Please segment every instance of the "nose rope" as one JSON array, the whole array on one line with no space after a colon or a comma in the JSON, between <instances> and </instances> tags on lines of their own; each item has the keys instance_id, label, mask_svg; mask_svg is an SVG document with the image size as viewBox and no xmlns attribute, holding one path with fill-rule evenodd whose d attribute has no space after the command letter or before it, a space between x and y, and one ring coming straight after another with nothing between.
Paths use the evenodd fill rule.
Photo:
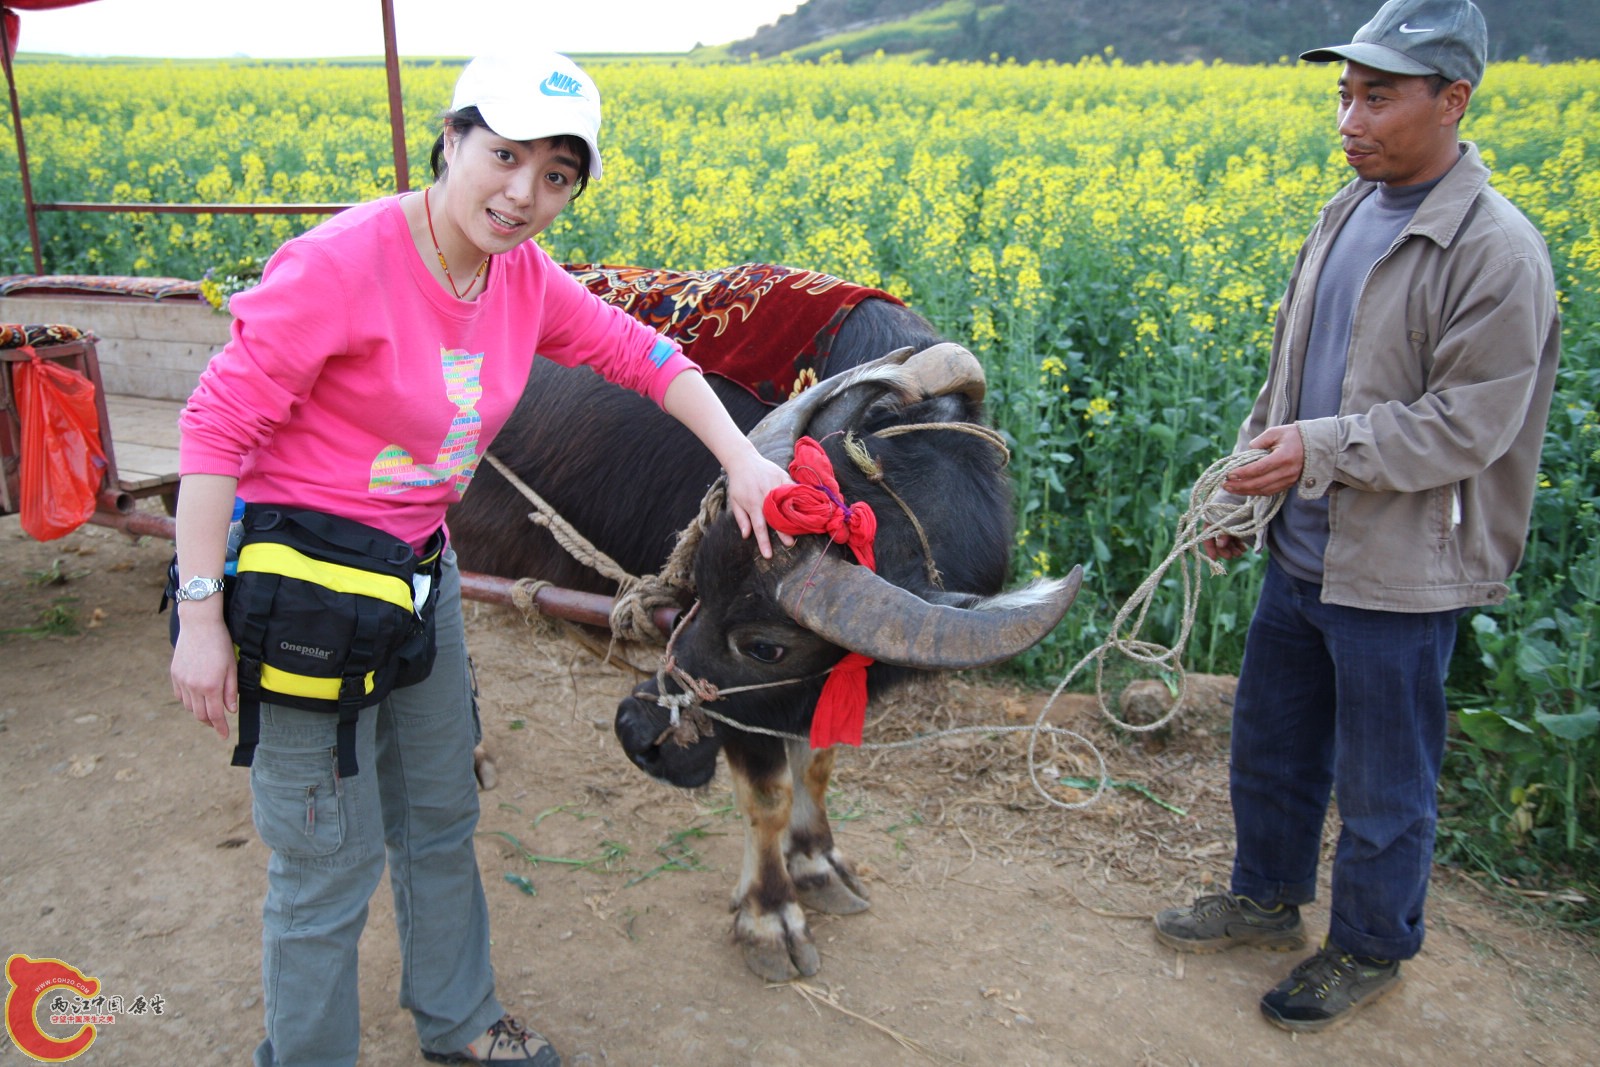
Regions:
<instances>
[{"instance_id":1,"label":"nose rope","mask_svg":"<svg viewBox=\"0 0 1600 1067\"><path fill-rule=\"evenodd\" d=\"M695 677L677 665L674 649L677 636L700 609L700 601L696 600L669 638L660 666L656 673L657 692L653 702L668 710L670 718L668 733L680 729L682 711L692 709L730 725L738 725L725 717L708 711L702 705L716 702L724 696L799 683L825 676L828 672L722 689L708 679ZM669 677L678 683L682 690L678 693L669 693L667 682ZM633 696L644 701L648 696L635 689Z\"/></svg>"},{"instance_id":2,"label":"nose rope","mask_svg":"<svg viewBox=\"0 0 1600 1067\"><path fill-rule=\"evenodd\" d=\"M693 707L697 697L696 680L677 667L674 652L677 636L699 610L701 602L697 599L669 636L656 677L658 693L657 704L668 709L670 717L669 731L676 731L680 726L681 713L683 709ZM668 674L678 680L685 690L678 694L669 694L666 683ZM698 698L702 703L705 698L701 693Z\"/></svg>"},{"instance_id":3,"label":"nose rope","mask_svg":"<svg viewBox=\"0 0 1600 1067\"><path fill-rule=\"evenodd\" d=\"M800 683L822 676L812 675L720 689L709 681L691 676L667 657L656 676L657 690L653 696L636 689L632 695L636 699L653 702L668 711L669 723L652 742L658 746L669 739L683 747L713 733L700 719L712 719L734 729L784 738L799 736L740 723L705 706L727 695ZM681 692L669 693L666 679L670 676L683 687Z\"/></svg>"},{"instance_id":4,"label":"nose rope","mask_svg":"<svg viewBox=\"0 0 1600 1067\"><path fill-rule=\"evenodd\" d=\"M677 726L679 709L693 707L731 725L739 725L708 711L701 705L715 702L729 695L802 683L827 676L832 670L766 682L721 688L708 680L692 676L677 665L675 659L668 654L656 675L658 693L652 698L636 689L633 695L636 699L652 699L657 705L668 709L672 716L672 725ZM668 692L666 682L669 677L680 685L683 691L675 694Z\"/></svg>"}]
</instances>

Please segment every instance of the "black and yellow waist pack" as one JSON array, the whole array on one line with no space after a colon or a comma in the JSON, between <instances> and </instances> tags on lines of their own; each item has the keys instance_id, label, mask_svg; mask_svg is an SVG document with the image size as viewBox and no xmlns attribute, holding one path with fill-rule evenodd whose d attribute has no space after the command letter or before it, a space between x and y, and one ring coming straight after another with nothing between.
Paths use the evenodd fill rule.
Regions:
<instances>
[{"instance_id":1,"label":"black and yellow waist pack","mask_svg":"<svg viewBox=\"0 0 1600 1067\"><path fill-rule=\"evenodd\" d=\"M317 511L289 506L248 504L243 517L244 538L238 554L237 573L225 579L225 617L238 654L239 738L231 763L249 767L259 738L259 705L263 702L338 715L337 757L340 776L356 775L355 730L358 710L380 703L394 688L415 684L429 677L436 652L434 609L445 538L441 528L419 554L407 543L365 524Z\"/></svg>"}]
</instances>

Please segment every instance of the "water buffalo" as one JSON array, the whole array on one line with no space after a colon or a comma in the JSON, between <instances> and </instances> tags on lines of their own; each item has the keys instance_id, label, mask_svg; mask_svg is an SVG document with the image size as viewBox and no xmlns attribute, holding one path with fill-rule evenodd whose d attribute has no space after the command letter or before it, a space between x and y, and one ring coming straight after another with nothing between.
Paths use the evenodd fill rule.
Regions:
<instances>
[{"instance_id":1,"label":"water buffalo","mask_svg":"<svg viewBox=\"0 0 1600 1067\"><path fill-rule=\"evenodd\" d=\"M833 841L823 801L835 753L805 740L829 673L849 652L867 658L865 690L874 695L922 670L974 667L1008 659L1044 637L1070 606L1080 575L1003 593L1013 532L1004 447L982 428L982 370L966 351L944 343L916 313L888 301L867 300L855 307L838 333L826 380L770 411L738 386L710 378L732 413L770 459L787 464L802 433L817 440L831 461L842 504L868 503L877 519L873 571L825 535L806 535L765 561L725 514L701 533L693 570L696 605L673 636L668 697L682 701L686 689L724 720L674 727L655 680L640 686L618 705L615 730L629 759L652 776L679 787L701 786L714 775L718 750L725 752L747 829L744 867L733 897L734 934L752 971L772 981L815 973L820 963L801 906L836 914L866 909L866 890ZM678 424L646 401L605 384L595 375L542 363L493 450L594 544L635 575L658 571L718 472L713 459ZM465 568L606 593L610 584L569 559L545 532L524 522L527 505L503 479L486 468L449 519ZM732 728L727 720L788 734L782 737Z\"/></svg>"},{"instance_id":2,"label":"water buffalo","mask_svg":"<svg viewBox=\"0 0 1600 1067\"><path fill-rule=\"evenodd\" d=\"M658 572L679 532L695 518L706 490L721 472L714 458L690 432L644 397L611 386L586 369L569 369L538 359L519 405L491 448L574 527L632 575ZM529 502L490 466L482 465L463 501L447 517L463 569L508 577L538 577L561 587L610 594L616 585L572 558L548 532L525 521ZM830 377L901 347L923 348L944 340L923 317L905 306L872 297L854 305L839 327L820 377ZM741 429L752 429L773 408L744 385L716 372L707 381ZM732 323L730 329L756 330L763 320L758 316Z\"/></svg>"}]
</instances>

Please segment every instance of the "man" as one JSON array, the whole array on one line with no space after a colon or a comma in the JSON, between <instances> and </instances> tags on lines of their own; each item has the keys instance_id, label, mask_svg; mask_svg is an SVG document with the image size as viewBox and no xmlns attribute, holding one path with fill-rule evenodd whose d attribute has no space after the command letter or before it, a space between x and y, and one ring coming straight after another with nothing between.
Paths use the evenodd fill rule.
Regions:
<instances>
[{"instance_id":1,"label":"man","mask_svg":"<svg viewBox=\"0 0 1600 1067\"><path fill-rule=\"evenodd\" d=\"M1342 823L1333 865L1330 931L1321 948L1262 998L1269 1021L1293 1031L1326 1029L1400 984L1400 962L1419 952L1435 830L1437 784L1447 723L1444 680L1461 611L1504 600L1505 581L1521 559L1559 350L1559 322L1548 250L1530 223L1488 184L1489 172L1474 145L1458 140L1458 126L1484 70L1488 35L1479 9L1466 0L1389 0L1348 44L1305 52L1303 61L1341 62L1338 133L1356 178L1328 203L1298 256L1277 317L1268 378L1239 435L1238 446L1270 453L1232 472L1224 490L1263 502L1294 487L1267 532L1268 571L1248 636L1235 704L1230 785L1237 841L1230 891L1155 916L1157 939L1179 951L1212 952L1243 944L1289 951L1306 942L1297 906L1314 899L1322 828L1332 790ZM1234 558L1246 547L1221 533L1204 546L1211 557Z\"/></svg>"}]
</instances>

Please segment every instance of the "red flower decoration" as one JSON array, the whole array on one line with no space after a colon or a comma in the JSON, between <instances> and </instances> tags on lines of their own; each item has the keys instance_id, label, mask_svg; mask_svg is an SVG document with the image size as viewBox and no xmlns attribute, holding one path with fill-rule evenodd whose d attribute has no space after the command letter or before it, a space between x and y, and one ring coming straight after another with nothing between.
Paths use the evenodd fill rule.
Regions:
<instances>
[{"instance_id":1,"label":"red flower decoration","mask_svg":"<svg viewBox=\"0 0 1600 1067\"><path fill-rule=\"evenodd\" d=\"M876 517L869 505L863 502L848 505L844 500L830 460L820 445L811 437L802 437L796 442L794 458L787 469L795 484L782 486L770 492L763 504L764 517L771 528L790 535L826 534L836 542L848 545L861 565L875 571L874 543L876 531Z\"/></svg>"}]
</instances>

